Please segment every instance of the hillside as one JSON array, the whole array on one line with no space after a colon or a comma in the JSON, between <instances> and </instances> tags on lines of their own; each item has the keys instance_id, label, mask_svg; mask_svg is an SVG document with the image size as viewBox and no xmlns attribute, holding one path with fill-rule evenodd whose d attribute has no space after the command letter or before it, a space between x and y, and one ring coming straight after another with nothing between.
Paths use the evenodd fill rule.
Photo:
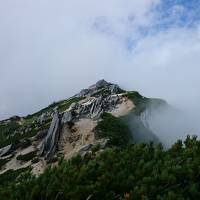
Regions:
<instances>
[{"instance_id":1,"label":"hillside","mask_svg":"<svg viewBox=\"0 0 200 200\"><path fill-rule=\"evenodd\" d=\"M104 80L101 80L87 89L84 89L72 97L52 104L36 113L23 117L15 116L0 122L0 159L1 157L0 175L10 170L28 169L26 167L31 167L33 173L37 175L43 172L47 165L52 162L56 163L59 157L63 157L67 160L78 153L82 155L86 154L94 145L101 145L103 148L112 143L112 138L110 130L106 133L99 128L102 123L102 119L104 119L104 126L109 126L111 121L118 119L120 123L127 127L129 134L121 133L120 137L126 137L130 139L126 143L153 141L158 143L158 139L152 131L148 129L145 121L149 111L153 107L159 106L166 103L162 100L150 99L143 97L137 92L128 92L121 89L118 85L109 83ZM102 117L103 113L110 113L110 117L106 116ZM116 137L114 132L113 137Z\"/></svg>"},{"instance_id":2,"label":"hillside","mask_svg":"<svg viewBox=\"0 0 200 200\"><path fill-rule=\"evenodd\" d=\"M15 116L0 122L0 183L3 189L0 192L5 199L21 199L22 191L27 190L35 185L30 199L39 199L39 195L47 195L49 199L71 199L114 199L125 199L130 197L132 199L148 199L148 191L153 191L151 200L156 198L156 193L153 188L146 188L141 189L141 184L154 184L152 181L161 181L163 174L161 167L165 167L169 168L168 174L159 191L165 190L180 184L179 179L170 177L169 181L167 176L178 169L171 169L168 163L185 162L183 159L189 159L191 155L185 155L188 150L190 152L191 145L182 145L179 143L167 151L163 150L162 146L159 142L159 138L153 133L149 127L148 120L153 112L157 110L161 111L164 107L171 108L164 100L148 98L144 97L135 91L125 91L115 84L109 83L104 80L101 80L87 89L84 89L72 97L52 104L45 108L33 114L23 117ZM49 175L52 180L49 191L44 191L45 186ZM15 191L19 191L11 198L8 192L11 187L16 187ZM194 139L188 138L187 143L193 142L198 149L199 142ZM156 180L150 179L150 177L155 175L154 166L157 170L158 176ZM113 184L103 190L103 185L110 180ZM63 184L66 190L59 191L63 180L68 182ZM115 169L117 176L111 180ZM174 151L174 148L182 148L179 152ZM28 194L24 196L24 199L29 199ZM166 192L166 199L171 195ZM178 160L174 156L177 152ZM81 187L81 183L88 186ZM137 185L132 185L131 180ZM70 191L69 184L72 184ZM141 177L141 183L138 178ZM115 186L114 182L119 185ZM135 163L135 167L131 166ZM111 170L110 174L106 174Z\"/></svg>"}]
</instances>

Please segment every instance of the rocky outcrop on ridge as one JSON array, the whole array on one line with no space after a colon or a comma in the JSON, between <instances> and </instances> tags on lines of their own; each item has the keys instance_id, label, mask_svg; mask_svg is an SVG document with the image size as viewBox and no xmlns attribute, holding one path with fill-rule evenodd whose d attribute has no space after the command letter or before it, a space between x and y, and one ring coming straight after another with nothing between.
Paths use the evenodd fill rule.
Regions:
<instances>
[{"instance_id":1,"label":"rocky outcrop on ridge","mask_svg":"<svg viewBox=\"0 0 200 200\"><path fill-rule=\"evenodd\" d=\"M85 89L81 90L78 94L74 95L77 97L88 97L100 94L100 95L104 93L102 92L108 92L110 94L118 94L123 92L123 90L116 84L109 83L107 82L103 79L99 81L95 84L91 86L87 89Z\"/></svg>"},{"instance_id":2,"label":"rocky outcrop on ridge","mask_svg":"<svg viewBox=\"0 0 200 200\"><path fill-rule=\"evenodd\" d=\"M118 95L111 95L104 97L105 96L94 97L90 97L75 104L71 105L69 109L65 112L62 119L62 123L72 122L74 119L82 117L88 117L94 119L99 119L102 113L104 112L108 112L115 108L118 103L119 105L122 101L122 97Z\"/></svg>"},{"instance_id":3,"label":"rocky outcrop on ridge","mask_svg":"<svg viewBox=\"0 0 200 200\"><path fill-rule=\"evenodd\" d=\"M118 85L106 82L105 80L100 80L95 84L91 86L87 89L82 90L76 95L74 96L79 97L86 97L85 99L77 103L73 103L70 107L64 114L62 119L62 123L65 123L70 122L77 118L82 117L87 117L95 119L98 119L103 112L107 112L112 110L112 109L116 107L116 105L122 102L122 97L118 94L124 90L120 89Z\"/></svg>"}]
</instances>

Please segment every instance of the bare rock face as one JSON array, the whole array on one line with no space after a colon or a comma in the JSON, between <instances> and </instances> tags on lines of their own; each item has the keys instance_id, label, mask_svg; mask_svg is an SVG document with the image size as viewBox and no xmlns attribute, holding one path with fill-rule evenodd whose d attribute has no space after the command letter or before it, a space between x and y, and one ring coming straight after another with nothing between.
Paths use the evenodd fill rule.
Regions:
<instances>
[{"instance_id":1,"label":"bare rock face","mask_svg":"<svg viewBox=\"0 0 200 200\"><path fill-rule=\"evenodd\" d=\"M112 111L116 106L118 104L122 102L122 97L117 95L111 95L104 97L105 96L94 97L90 97L70 107L64 114L62 118L62 123L67 123L71 122L75 119L79 118L80 117L88 117L94 119L99 119L102 113L105 112Z\"/></svg>"},{"instance_id":2,"label":"bare rock face","mask_svg":"<svg viewBox=\"0 0 200 200\"><path fill-rule=\"evenodd\" d=\"M107 83L104 79L100 80L95 84L96 85L94 86L98 89L102 87L105 87L109 85L108 81Z\"/></svg>"},{"instance_id":3,"label":"bare rock face","mask_svg":"<svg viewBox=\"0 0 200 200\"><path fill-rule=\"evenodd\" d=\"M43 113L38 119L38 123L42 124L47 121L49 116L48 115L47 113Z\"/></svg>"},{"instance_id":4,"label":"bare rock face","mask_svg":"<svg viewBox=\"0 0 200 200\"><path fill-rule=\"evenodd\" d=\"M82 158L85 157L85 156L92 147L94 145L90 144L88 144L84 146L80 149L79 153Z\"/></svg>"},{"instance_id":5,"label":"bare rock face","mask_svg":"<svg viewBox=\"0 0 200 200\"><path fill-rule=\"evenodd\" d=\"M67 123L72 121L73 119L73 115L71 110L70 110L66 112L65 112L62 119L62 123Z\"/></svg>"},{"instance_id":6,"label":"bare rock face","mask_svg":"<svg viewBox=\"0 0 200 200\"><path fill-rule=\"evenodd\" d=\"M79 97L85 97L85 100L82 101L78 103L72 104L69 109L65 112L62 119L62 123L68 123L79 117L87 117L95 119L99 119L102 113L104 112L111 111L115 106L121 102L122 99L123 98L116 94L118 94L122 92L118 85L106 82L104 79L99 81L95 84L91 86L87 89L81 90L81 92L74 96Z\"/></svg>"},{"instance_id":7,"label":"bare rock face","mask_svg":"<svg viewBox=\"0 0 200 200\"><path fill-rule=\"evenodd\" d=\"M89 97L94 95L92 94L98 93L101 89L105 89L111 93L112 94L117 94L121 92L122 91L117 84L114 84L106 82L103 78L102 80L100 80L95 84L91 86L87 89L85 89L81 90L78 94L74 95L77 97Z\"/></svg>"},{"instance_id":8,"label":"bare rock face","mask_svg":"<svg viewBox=\"0 0 200 200\"><path fill-rule=\"evenodd\" d=\"M10 154L13 150L13 145L11 144L7 146L0 149L0 157L6 156Z\"/></svg>"},{"instance_id":9,"label":"bare rock face","mask_svg":"<svg viewBox=\"0 0 200 200\"><path fill-rule=\"evenodd\" d=\"M109 86L109 90L111 91L111 94L115 94L120 93L121 90L118 85L114 84L113 84Z\"/></svg>"},{"instance_id":10,"label":"bare rock face","mask_svg":"<svg viewBox=\"0 0 200 200\"><path fill-rule=\"evenodd\" d=\"M55 113L52 120L50 127L48 131L48 133L44 140L44 141L41 147L41 156L43 156L47 159L50 159L54 154L56 150L59 137L60 121L58 114L59 113Z\"/></svg>"}]
</instances>

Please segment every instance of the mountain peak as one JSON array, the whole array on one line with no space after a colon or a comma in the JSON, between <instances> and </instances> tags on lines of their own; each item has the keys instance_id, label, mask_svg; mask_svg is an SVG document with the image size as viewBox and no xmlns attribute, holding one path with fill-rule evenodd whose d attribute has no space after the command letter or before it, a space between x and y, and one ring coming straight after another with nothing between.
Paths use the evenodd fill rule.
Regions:
<instances>
[{"instance_id":1,"label":"mountain peak","mask_svg":"<svg viewBox=\"0 0 200 200\"><path fill-rule=\"evenodd\" d=\"M103 79L98 81L97 81L95 85L96 85L97 89L98 88L104 87L109 85L109 83Z\"/></svg>"},{"instance_id":2,"label":"mountain peak","mask_svg":"<svg viewBox=\"0 0 200 200\"><path fill-rule=\"evenodd\" d=\"M117 84L111 83L108 82L103 79L102 79L98 81L93 85L92 84L89 88L85 89L82 89L79 93L74 96L79 97L87 97L92 96L98 93L99 95L104 94L118 94L123 92L125 91L121 89Z\"/></svg>"}]
</instances>

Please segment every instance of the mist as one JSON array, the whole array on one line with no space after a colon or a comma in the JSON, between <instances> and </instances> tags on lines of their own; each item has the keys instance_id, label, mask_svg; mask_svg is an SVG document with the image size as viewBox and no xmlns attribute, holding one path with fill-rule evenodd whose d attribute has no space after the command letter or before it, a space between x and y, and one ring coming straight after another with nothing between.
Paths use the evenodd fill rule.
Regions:
<instances>
[{"instance_id":1,"label":"mist","mask_svg":"<svg viewBox=\"0 0 200 200\"><path fill-rule=\"evenodd\" d=\"M0 94L0 119L4 119L14 115L27 115L40 109L55 101L69 97L75 94L80 90L103 78L110 82L116 83L126 90L137 90L143 95L149 97L156 97L164 99L172 106L184 114L173 114L167 110L152 117L150 125L160 139L168 145L178 138L183 138L189 133L200 135L199 115L200 107L199 101L200 97L199 87L200 83L199 75L200 71L200 26L199 13L200 9L199 2L195 0L188 1L184 0L173 1L155 0L128 0L94 1L88 0L84 1L78 0L60 1L46 0L42 1L36 0L5 1L0 0L0 83L1 87Z\"/></svg>"},{"instance_id":2,"label":"mist","mask_svg":"<svg viewBox=\"0 0 200 200\"><path fill-rule=\"evenodd\" d=\"M195 115L195 113L183 111L171 106L172 105L168 105L161 108L153 110L147 119L148 125L148 126L153 133L157 136L159 140L164 146L164 147L169 148L176 141L180 139L185 140L187 136L188 135L192 136L193 135L198 135L199 137L199 127L198 123L199 115Z\"/></svg>"}]
</instances>

